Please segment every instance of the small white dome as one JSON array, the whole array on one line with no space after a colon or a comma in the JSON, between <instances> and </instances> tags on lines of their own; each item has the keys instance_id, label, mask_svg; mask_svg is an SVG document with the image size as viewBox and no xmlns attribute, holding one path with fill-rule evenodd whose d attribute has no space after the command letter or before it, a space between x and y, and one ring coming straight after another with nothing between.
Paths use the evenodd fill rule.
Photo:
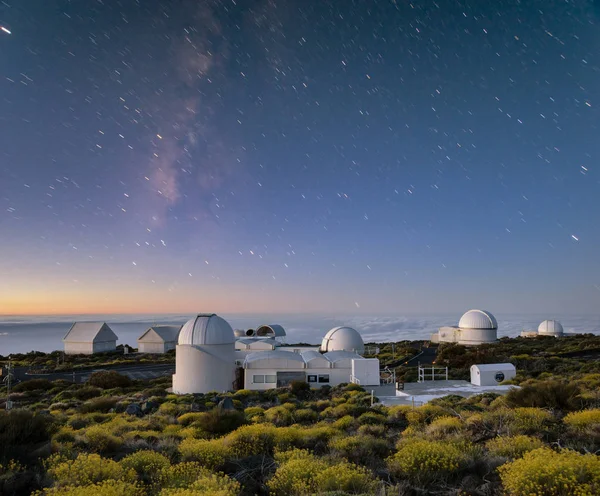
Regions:
<instances>
[{"instance_id":1,"label":"small white dome","mask_svg":"<svg viewBox=\"0 0 600 496\"><path fill-rule=\"evenodd\" d=\"M227 321L215 314L200 314L185 323L179 334L178 345L187 345L198 346L211 345L230 344L235 343L235 337L233 329Z\"/></svg>"},{"instance_id":2,"label":"small white dome","mask_svg":"<svg viewBox=\"0 0 600 496\"><path fill-rule=\"evenodd\" d=\"M538 334L543 335L557 336L561 336L564 331L561 323L555 320L544 320L538 327Z\"/></svg>"},{"instance_id":3,"label":"small white dome","mask_svg":"<svg viewBox=\"0 0 600 496\"><path fill-rule=\"evenodd\" d=\"M333 351L353 351L359 354L364 353L364 342L359 332L352 328L348 327L337 327L330 330L325 336L322 341L321 347L321 351L325 353Z\"/></svg>"},{"instance_id":4,"label":"small white dome","mask_svg":"<svg viewBox=\"0 0 600 496\"><path fill-rule=\"evenodd\" d=\"M473 309L465 313L461 318L459 322L458 327L462 329L497 329L498 325L496 319L490 312L481 310Z\"/></svg>"}]
</instances>

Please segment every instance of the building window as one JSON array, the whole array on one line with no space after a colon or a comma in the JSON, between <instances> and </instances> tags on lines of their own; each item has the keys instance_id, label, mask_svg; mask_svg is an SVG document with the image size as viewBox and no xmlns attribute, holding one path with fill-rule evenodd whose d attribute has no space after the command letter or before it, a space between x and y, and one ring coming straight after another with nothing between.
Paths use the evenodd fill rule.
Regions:
<instances>
[{"instance_id":1,"label":"building window","mask_svg":"<svg viewBox=\"0 0 600 496\"><path fill-rule=\"evenodd\" d=\"M329 383L329 375L327 374L323 375L319 375L318 378L318 382L321 383Z\"/></svg>"},{"instance_id":2,"label":"building window","mask_svg":"<svg viewBox=\"0 0 600 496\"><path fill-rule=\"evenodd\" d=\"M253 383L265 383L265 376L263 375L254 375L253 378Z\"/></svg>"},{"instance_id":3,"label":"building window","mask_svg":"<svg viewBox=\"0 0 600 496\"><path fill-rule=\"evenodd\" d=\"M307 382L310 383L316 383L317 381L317 375L308 375L307 378Z\"/></svg>"},{"instance_id":4,"label":"building window","mask_svg":"<svg viewBox=\"0 0 600 496\"><path fill-rule=\"evenodd\" d=\"M269 384L278 382L277 381L277 376L275 375L265 375L265 383L269 383Z\"/></svg>"}]
</instances>

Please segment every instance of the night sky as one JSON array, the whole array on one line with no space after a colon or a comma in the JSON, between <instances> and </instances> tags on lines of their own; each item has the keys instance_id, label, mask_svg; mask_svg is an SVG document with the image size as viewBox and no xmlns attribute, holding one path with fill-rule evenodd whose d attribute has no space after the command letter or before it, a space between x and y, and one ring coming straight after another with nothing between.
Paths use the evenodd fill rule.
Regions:
<instances>
[{"instance_id":1,"label":"night sky","mask_svg":"<svg viewBox=\"0 0 600 496\"><path fill-rule=\"evenodd\" d=\"M474 306L499 311L596 312L600 304L600 5L591 1L551 1L258 0L254 1L5 0L0 7L0 131L0 313L173 312L462 312Z\"/></svg>"}]
</instances>

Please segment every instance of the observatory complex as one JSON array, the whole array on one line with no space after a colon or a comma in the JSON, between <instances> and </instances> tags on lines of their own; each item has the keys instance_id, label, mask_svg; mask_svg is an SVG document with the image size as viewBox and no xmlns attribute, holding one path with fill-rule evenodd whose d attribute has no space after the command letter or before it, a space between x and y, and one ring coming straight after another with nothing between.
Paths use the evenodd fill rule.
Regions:
<instances>
[{"instance_id":1,"label":"observatory complex","mask_svg":"<svg viewBox=\"0 0 600 496\"><path fill-rule=\"evenodd\" d=\"M494 316L488 311L474 309L468 311L461 317L457 326L448 326L440 327L437 333L432 334L431 341L435 343L456 343L468 346L474 346L497 341L497 335L498 325Z\"/></svg>"},{"instance_id":2,"label":"observatory complex","mask_svg":"<svg viewBox=\"0 0 600 496\"><path fill-rule=\"evenodd\" d=\"M365 386L380 385L379 360L363 358L364 343L360 333L349 327L337 327L329 331L322 340L321 346L287 346L284 342L286 332L281 325L264 325L255 329L233 330L227 321L214 314L200 314L184 324L179 333L176 349L176 369L173 378L173 392L177 394L204 393L211 391L224 391L242 388L254 390L261 390L287 386L293 381L305 381L313 387L332 386L342 383L352 382Z\"/></svg>"}]
</instances>

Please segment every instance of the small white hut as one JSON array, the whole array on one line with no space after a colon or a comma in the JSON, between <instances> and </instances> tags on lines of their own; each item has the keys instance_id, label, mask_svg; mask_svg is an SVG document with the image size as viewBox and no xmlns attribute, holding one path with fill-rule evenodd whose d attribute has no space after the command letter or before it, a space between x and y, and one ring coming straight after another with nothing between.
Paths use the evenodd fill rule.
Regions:
<instances>
[{"instance_id":1,"label":"small white hut","mask_svg":"<svg viewBox=\"0 0 600 496\"><path fill-rule=\"evenodd\" d=\"M63 338L65 354L91 354L103 352L115 351L118 337L106 323L98 322L75 322Z\"/></svg>"},{"instance_id":2,"label":"small white hut","mask_svg":"<svg viewBox=\"0 0 600 496\"><path fill-rule=\"evenodd\" d=\"M163 354L170 350L175 349L179 332L181 328L180 324L175 326L165 325L159 325L148 328L137 340L138 348L138 352L143 353Z\"/></svg>"},{"instance_id":3,"label":"small white hut","mask_svg":"<svg viewBox=\"0 0 600 496\"><path fill-rule=\"evenodd\" d=\"M498 364L478 364L472 365L470 370L471 374L471 384L478 386L495 386L506 380L513 379L516 375L516 369L514 365L510 363L502 363Z\"/></svg>"}]
</instances>

